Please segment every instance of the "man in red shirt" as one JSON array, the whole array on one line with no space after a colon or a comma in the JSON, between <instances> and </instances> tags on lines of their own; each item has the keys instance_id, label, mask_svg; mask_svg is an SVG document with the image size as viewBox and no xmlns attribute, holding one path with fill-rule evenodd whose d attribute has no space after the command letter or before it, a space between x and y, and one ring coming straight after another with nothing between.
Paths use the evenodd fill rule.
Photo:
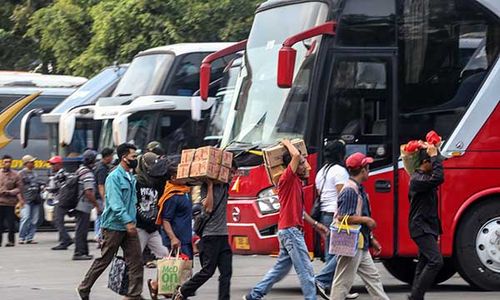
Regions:
<instances>
[{"instance_id":1,"label":"man in red shirt","mask_svg":"<svg viewBox=\"0 0 500 300\"><path fill-rule=\"evenodd\" d=\"M278 225L278 237L280 244L280 250L277 262L274 266L264 277L243 299L254 300L262 299L271 289L274 284L284 278L290 272L292 265L295 269L300 281L304 299L309 300L316 299L316 291L313 268L304 239L303 232L304 220L309 223L319 232L325 236L328 234L328 228L322 224L312 219L304 210L304 202L302 186L302 181L308 179L310 167L305 158L288 140L283 140L282 145L286 147L288 151L283 158L286 168L279 181L278 186L278 195L280 203L280 211Z\"/></svg>"}]
</instances>

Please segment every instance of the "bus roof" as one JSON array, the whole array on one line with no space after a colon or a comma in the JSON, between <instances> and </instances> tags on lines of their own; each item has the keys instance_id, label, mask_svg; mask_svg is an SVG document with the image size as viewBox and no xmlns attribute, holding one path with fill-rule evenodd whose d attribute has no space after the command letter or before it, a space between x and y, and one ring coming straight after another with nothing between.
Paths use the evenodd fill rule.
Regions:
<instances>
[{"instance_id":1,"label":"bus roof","mask_svg":"<svg viewBox=\"0 0 500 300\"><path fill-rule=\"evenodd\" d=\"M169 45L157 47L145 50L138 53L135 57L142 56L151 54L164 53L172 53L177 56L188 53L197 52L213 52L218 51L229 46L234 43L228 42L221 42L219 43L185 43Z\"/></svg>"},{"instance_id":2,"label":"bus roof","mask_svg":"<svg viewBox=\"0 0 500 300\"><path fill-rule=\"evenodd\" d=\"M40 91L42 95L59 95L68 96L75 91L76 87L72 88L67 87L65 88L46 88L24 87L4 87L0 86L0 95L29 95Z\"/></svg>"},{"instance_id":3,"label":"bus roof","mask_svg":"<svg viewBox=\"0 0 500 300\"><path fill-rule=\"evenodd\" d=\"M83 77L79 77L62 75L48 75L37 73L22 72L8 71L0 71L0 87L17 87L50 88L65 88L77 87L85 83L87 79Z\"/></svg>"}]
</instances>

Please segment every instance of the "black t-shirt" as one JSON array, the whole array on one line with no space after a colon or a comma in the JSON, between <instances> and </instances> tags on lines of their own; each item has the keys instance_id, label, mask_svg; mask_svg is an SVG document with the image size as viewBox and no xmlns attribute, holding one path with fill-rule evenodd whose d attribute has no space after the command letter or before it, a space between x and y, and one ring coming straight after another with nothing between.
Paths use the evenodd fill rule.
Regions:
<instances>
[{"instance_id":1,"label":"black t-shirt","mask_svg":"<svg viewBox=\"0 0 500 300\"><path fill-rule=\"evenodd\" d=\"M105 185L105 182L107 177L109 173L109 167L105 164L101 162L100 162L97 167L95 172L97 185Z\"/></svg>"},{"instance_id":2,"label":"black t-shirt","mask_svg":"<svg viewBox=\"0 0 500 300\"><path fill-rule=\"evenodd\" d=\"M162 189L156 186L152 185L142 184L138 180L136 185L137 195L137 227L145 230L149 233L156 231L159 227L155 223L158 212L158 201L162 194Z\"/></svg>"}]
</instances>

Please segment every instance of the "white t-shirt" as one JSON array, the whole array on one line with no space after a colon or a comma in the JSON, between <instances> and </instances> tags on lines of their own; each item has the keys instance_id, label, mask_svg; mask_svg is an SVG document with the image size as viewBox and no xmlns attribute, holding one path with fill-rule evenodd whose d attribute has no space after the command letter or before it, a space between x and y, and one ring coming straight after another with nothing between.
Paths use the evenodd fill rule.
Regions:
<instances>
[{"instance_id":1,"label":"white t-shirt","mask_svg":"<svg viewBox=\"0 0 500 300\"><path fill-rule=\"evenodd\" d=\"M326 181L323 187L323 182L325 179L324 173L328 167L328 165L323 166L318 172L316 176L315 183L318 192L323 188L321 194L321 211L323 212L336 213L337 209L337 203L338 197L337 190L336 186L340 184L345 184L349 179L349 175L346 169L337 164L330 167L326 176Z\"/></svg>"}]
</instances>

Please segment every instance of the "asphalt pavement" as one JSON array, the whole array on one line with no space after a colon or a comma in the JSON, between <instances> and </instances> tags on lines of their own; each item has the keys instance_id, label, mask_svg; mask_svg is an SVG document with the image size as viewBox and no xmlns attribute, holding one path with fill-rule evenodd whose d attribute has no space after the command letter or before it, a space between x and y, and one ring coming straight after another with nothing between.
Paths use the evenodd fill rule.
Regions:
<instances>
[{"instance_id":1,"label":"asphalt pavement","mask_svg":"<svg viewBox=\"0 0 500 300\"><path fill-rule=\"evenodd\" d=\"M12 248L0 247L0 300L49 299L78 299L75 292L75 288L83 277L92 261L71 261L73 246L68 251L53 251L49 249L56 244L57 233L41 233L37 235L38 245L17 245ZM233 261L233 274L231 290L232 299L240 299L254 284L258 282L269 268L273 265L275 258L267 256L234 256ZM438 286L427 295L426 299L430 300L435 299L485 299L500 299L500 292L484 292L473 290L458 274L446 282ZM293 270L285 279L277 284L266 298L276 300L280 299L293 300L303 299L298 279ZM405 299L409 291L409 286L393 278L384 268L381 264L377 264L380 270L385 288L391 299ZM107 270L96 283L91 295L91 300L118 299L123 298L107 289ZM217 291L218 283L217 274L198 291L198 296L189 299L217 300ZM371 299L358 277L353 290L360 293L360 300ZM145 280L156 276L156 269L145 269ZM321 261L314 261L314 270L319 271L322 265ZM95 242L91 244L92 254L99 255ZM195 271L199 270L199 261L195 257ZM149 299L146 285L142 296Z\"/></svg>"}]
</instances>

